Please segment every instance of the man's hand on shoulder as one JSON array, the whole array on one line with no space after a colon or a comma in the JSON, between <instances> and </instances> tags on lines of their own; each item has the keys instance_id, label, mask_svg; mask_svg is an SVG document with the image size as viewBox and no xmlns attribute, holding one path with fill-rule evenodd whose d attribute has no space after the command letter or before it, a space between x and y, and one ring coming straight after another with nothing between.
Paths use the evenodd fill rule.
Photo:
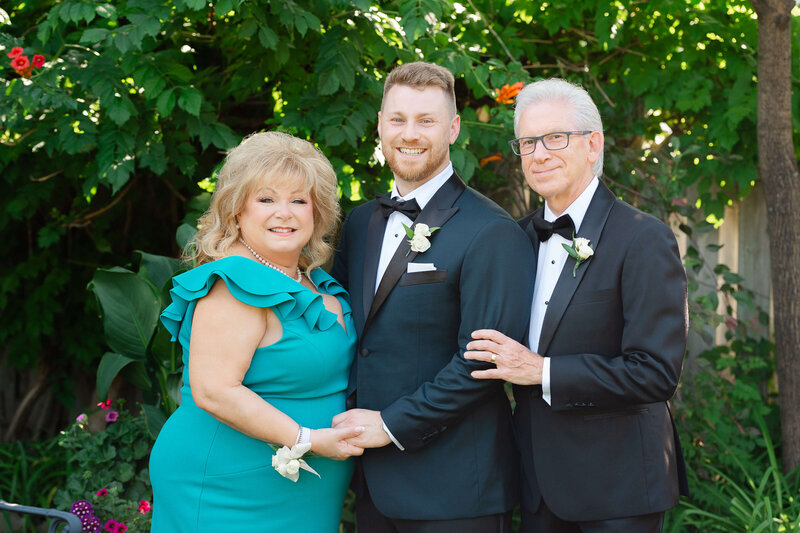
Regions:
<instances>
[{"instance_id":1,"label":"man's hand on shoulder","mask_svg":"<svg viewBox=\"0 0 800 533\"><path fill-rule=\"evenodd\" d=\"M501 333L495 330L485 329L471 332L473 340L466 345L467 350L464 354L465 359L488 362L497 366L486 370L476 370L471 373L472 377L478 379L501 379L519 385L538 385L542 383L542 370L544 358L538 354L528 350L525 346Z\"/></svg>"}]
</instances>

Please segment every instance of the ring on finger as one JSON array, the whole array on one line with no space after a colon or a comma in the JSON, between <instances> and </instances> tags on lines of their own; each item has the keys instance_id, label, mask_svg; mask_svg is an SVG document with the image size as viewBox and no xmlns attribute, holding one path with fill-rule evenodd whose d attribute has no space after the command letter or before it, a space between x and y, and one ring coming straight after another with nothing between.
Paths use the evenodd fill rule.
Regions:
<instances>
[{"instance_id":1,"label":"ring on finger","mask_svg":"<svg viewBox=\"0 0 800 533\"><path fill-rule=\"evenodd\" d=\"M497 355L493 353L490 359L491 363L495 364L497 359Z\"/></svg>"}]
</instances>

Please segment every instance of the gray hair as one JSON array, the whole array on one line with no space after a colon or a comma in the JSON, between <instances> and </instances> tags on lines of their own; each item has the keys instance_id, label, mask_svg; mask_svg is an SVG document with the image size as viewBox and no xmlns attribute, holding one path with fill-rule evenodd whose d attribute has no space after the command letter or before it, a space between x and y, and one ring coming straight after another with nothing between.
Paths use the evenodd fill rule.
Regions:
<instances>
[{"instance_id":1,"label":"gray hair","mask_svg":"<svg viewBox=\"0 0 800 533\"><path fill-rule=\"evenodd\" d=\"M516 97L515 104L514 127L515 135L519 137L519 125L520 117L528 106L535 103L557 101L565 102L573 111L573 126L579 130L589 130L603 132L602 120L598 109L591 97L584 88L559 78L551 78L534 82L526 85ZM601 176L603 169L603 152L594 163L592 169L595 176Z\"/></svg>"}]
</instances>

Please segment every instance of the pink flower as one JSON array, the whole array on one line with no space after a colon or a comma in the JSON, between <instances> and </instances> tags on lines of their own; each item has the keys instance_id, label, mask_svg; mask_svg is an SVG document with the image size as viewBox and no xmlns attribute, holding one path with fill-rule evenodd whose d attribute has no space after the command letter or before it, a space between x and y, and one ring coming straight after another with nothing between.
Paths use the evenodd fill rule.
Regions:
<instances>
[{"instance_id":1,"label":"pink flower","mask_svg":"<svg viewBox=\"0 0 800 533\"><path fill-rule=\"evenodd\" d=\"M108 422L115 422L118 418L118 412L114 411L110 411L106 414L105 419Z\"/></svg>"},{"instance_id":2,"label":"pink flower","mask_svg":"<svg viewBox=\"0 0 800 533\"><path fill-rule=\"evenodd\" d=\"M126 532L128 528L125 524L121 523L117 523L117 525L115 529L114 528L114 533L124 533Z\"/></svg>"},{"instance_id":3,"label":"pink flower","mask_svg":"<svg viewBox=\"0 0 800 533\"><path fill-rule=\"evenodd\" d=\"M113 519L106 522L104 527L105 531L112 533L115 533L119 524L114 520Z\"/></svg>"},{"instance_id":4,"label":"pink flower","mask_svg":"<svg viewBox=\"0 0 800 533\"><path fill-rule=\"evenodd\" d=\"M151 506L149 502L145 500L140 500L140 502L138 508L141 513L144 514L151 510Z\"/></svg>"},{"instance_id":5,"label":"pink flower","mask_svg":"<svg viewBox=\"0 0 800 533\"><path fill-rule=\"evenodd\" d=\"M26 56L17 56L12 60L11 65L15 70L20 71L24 69L29 66L30 62Z\"/></svg>"},{"instance_id":6,"label":"pink flower","mask_svg":"<svg viewBox=\"0 0 800 533\"><path fill-rule=\"evenodd\" d=\"M11 51L7 55L8 57L13 59L22 55L24 51L22 47L13 47Z\"/></svg>"},{"instance_id":7,"label":"pink flower","mask_svg":"<svg viewBox=\"0 0 800 533\"><path fill-rule=\"evenodd\" d=\"M44 56L39 54L35 54L32 59L32 63L35 68L39 68L43 66L45 62L45 58Z\"/></svg>"},{"instance_id":8,"label":"pink flower","mask_svg":"<svg viewBox=\"0 0 800 533\"><path fill-rule=\"evenodd\" d=\"M111 399L107 399L105 402L101 402L97 404L97 408L98 407L102 409L106 409L106 410L111 408L112 403Z\"/></svg>"},{"instance_id":9,"label":"pink flower","mask_svg":"<svg viewBox=\"0 0 800 533\"><path fill-rule=\"evenodd\" d=\"M103 488L98 491L97 490L96 496L101 497L103 497L107 495L109 491L105 488Z\"/></svg>"},{"instance_id":10,"label":"pink flower","mask_svg":"<svg viewBox=\"0 0 800 533\"><path fill-rule=\"evenodd\" d=\"M82 413L76 417L76 422L81 423L87 420L87 415L83 413Z\"/></svg>"}]
</instances>

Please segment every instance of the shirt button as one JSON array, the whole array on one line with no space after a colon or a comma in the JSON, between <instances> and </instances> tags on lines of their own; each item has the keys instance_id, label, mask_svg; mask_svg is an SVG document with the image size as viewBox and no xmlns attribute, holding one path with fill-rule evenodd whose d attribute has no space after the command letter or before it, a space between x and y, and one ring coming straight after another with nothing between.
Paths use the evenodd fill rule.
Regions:
<instances>
[{"instance_id":1,"label":"shirt button","mask_svg":"<svg viewBox=\"0 0 800 533\"><path fill-rule=\"evenodd\" d=\"M545 305L549 305L549 301L550 300L544 302Z\"/></svg>"},{"instance_id":2,"label":"shirt button","mask_svg":"<svg viewBox=\"0 0 800 533\"><path fill-rule=\"evenodd\" d=\"M551 260L551 264L555 264L555 260Z\"/></svg>"}]
</instances>

